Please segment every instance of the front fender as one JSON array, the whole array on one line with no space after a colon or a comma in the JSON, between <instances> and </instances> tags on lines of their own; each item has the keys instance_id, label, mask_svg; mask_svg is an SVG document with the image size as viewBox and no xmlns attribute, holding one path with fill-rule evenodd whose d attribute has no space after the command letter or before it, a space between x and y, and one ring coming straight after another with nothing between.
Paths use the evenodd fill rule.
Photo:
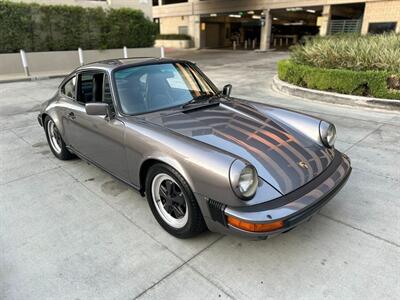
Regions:
<instances>
[{"instance_id":1,"label":"front fender","mask_svg":"<svg viewBox=\"0 0 400 300\"><path fill-rule=\"evenodd\" d=\"M143 157L143 159L140 163L139 172L138 176L139 176L142 182L144 178L141 176L146 176L143 172L144 166L146 166L148 162L156 162L163 163L170 166L179 172L186 181L193 191L194 187L195 189L195 184L191 175L181 163L175 158L164 153L157 151L155 151L155 152L145 157ZM141 190L145 188L140 182L140 188Z\"/></svg>"},{"instance_id":2,"label":"front fender","mask_svg":"<svg viewBox=\"0 0 400 300\"><path fill-rule=\"evenodd\" d=\"M229 179L229 172L231 164L237 158L213 148L205 144L168 130L159 126L130 121L126 125L126 134L125 139L128 163L131 170L131 181L136 186L140 186L140 171L143 164L150 159L160 161L169 165L177 170L186 180L194 193L204 195L215 200L220 201L233 206L238 206L243 205L243 201L234 194L231 187Z\"/></svg>"},{"instance_id":3,"label":"front fender","mask_svg":"<svg viewBox=\"0 0 400 300\"><path fill-rule=\"evenodd\" d=\"M319 127L322 120L318 118L312 116L281 108L262 104L253 102L252 101L251 105L261 112L267 117L271 118L278 122L288 130L293 129L306 136L314 142L321 146L325 147L322 143L320 136Z\"/></svg>"}]
</instances>

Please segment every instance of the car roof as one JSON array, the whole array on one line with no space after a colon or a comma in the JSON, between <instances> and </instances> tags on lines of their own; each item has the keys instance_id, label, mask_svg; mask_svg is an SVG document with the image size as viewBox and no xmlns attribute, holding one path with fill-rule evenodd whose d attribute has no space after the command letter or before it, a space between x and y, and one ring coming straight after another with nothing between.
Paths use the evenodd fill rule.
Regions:
<instances>
[{"instance_id":1,"label":"car roof","mask_svg":"<svg viewBox=\"0 0 400 300\"><path fill-rule=\"evenodd\" d=\"M82 66L76 69L77 71L81 70L92 69L100 69L110 71L121 68L133 66L146 65L165 63L182 62L189 62L189 61L178 59L165 58L153 57L134 57L130 58L122 58L110 59L99 61L93 62Z\"/></svg>"}]
</instances>

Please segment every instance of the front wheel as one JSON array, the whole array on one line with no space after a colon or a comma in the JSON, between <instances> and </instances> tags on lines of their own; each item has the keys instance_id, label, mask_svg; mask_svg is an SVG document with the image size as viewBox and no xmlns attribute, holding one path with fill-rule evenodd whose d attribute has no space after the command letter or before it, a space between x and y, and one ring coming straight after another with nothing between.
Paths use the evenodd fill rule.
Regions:
<instances>
[{"instance_id":1,"label":"front wheel","mask_svg":"<svg viewBox=\"0 0 400 300\"><path fill-rule=\"evenodd\" d=\"M75 156L68 151L59 131L55 123L51 118L47 116L45 119L44 126L45 131L48 143L52 152L55 156L61 160L68 160L74 158Z\"/></svg>"},{"instance_id":2,"label":"front wheel","mask_svg":"<svg viewBox=\"0 0 400 300\"><path fill-rule=\"evenodd\" d=\"M147 175L146 182L146 191L147 199L153 214L160 225L168 232L178 238L188 238L197 235L205 230L206 228L202 214L195 198L189 186L185 180L175 169L163 164L156 164L150 168Z\"/></svg>"}]
</instances>

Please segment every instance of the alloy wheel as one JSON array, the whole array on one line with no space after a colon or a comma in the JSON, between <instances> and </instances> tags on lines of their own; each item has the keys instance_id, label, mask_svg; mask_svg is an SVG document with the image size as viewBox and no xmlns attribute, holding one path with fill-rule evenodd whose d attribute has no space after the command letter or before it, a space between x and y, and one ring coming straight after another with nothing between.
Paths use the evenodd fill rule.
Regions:
<instances>
[{"instance_id":1,"label":"alloy wheel","mask_svg":"<svg viewBox=\"0 0 400 300\"><path fill-rule=\"evenodd\" d=\"M151 188L153 201L158 212L162 219L172 227L177 228L181 228L185 226L188 220L188 212L186 199L184 194L181 188L175 180L169 175L164 173L160 173L154 177Z\"/></svg>"},{"instance_id":2,"label":"alloy wheel","mask_svg":"<svg viewBox=\"0 0 400 300\"><path fill-rule=\"evenodd\" d=\"M47 124L47 130L49 139L51 146L54 150L56 153L60 154L62 150L62 139L60 134L54 122L55 121L49 120Z\"/></svg>"}]
</instances>

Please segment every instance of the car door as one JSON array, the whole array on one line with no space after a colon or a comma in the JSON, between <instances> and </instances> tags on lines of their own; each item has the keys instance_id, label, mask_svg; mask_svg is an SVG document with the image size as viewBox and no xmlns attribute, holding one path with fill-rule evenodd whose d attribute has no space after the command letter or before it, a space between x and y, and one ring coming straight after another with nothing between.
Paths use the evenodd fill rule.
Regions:
<instances>
[{"instance_id":1,"label":"car door","mask_svg":"<svg viewBox=\"0 0 400 300\"><path fill-rule=\"evenodd\" d=\"M57 110L60 121L62 123L61 130L62 135L65 142L68 146L70 145L69 138L69 132L67 129L69 125L68 123L69 121L68 114L70 111L71 105L74 105L76 98L76 83L77 79L76 74L72 74L67 78L58 91L59 95L58 106Z\"/></svg>"},{"instance_id":2,"label":"car door","mask_svg":"<svg viewBox=\"0 0 400 300\"><path fill-rule=\"evenodd\" d=\"M88 159L119 178L127 181L129 178L124 140L125 132L125 124L119 120L115 113L114 106L110 89L110 82L107 74L100 71L85 71L78 74L77 81L77 99L69 108L67 113L68 123L68 136L71 147ZM105 116L95 116L86 114L85 108L85 104L92 102L104 102L110 105L110 109L112 114L109 118Z\"/></svg>"}]
</instances>

